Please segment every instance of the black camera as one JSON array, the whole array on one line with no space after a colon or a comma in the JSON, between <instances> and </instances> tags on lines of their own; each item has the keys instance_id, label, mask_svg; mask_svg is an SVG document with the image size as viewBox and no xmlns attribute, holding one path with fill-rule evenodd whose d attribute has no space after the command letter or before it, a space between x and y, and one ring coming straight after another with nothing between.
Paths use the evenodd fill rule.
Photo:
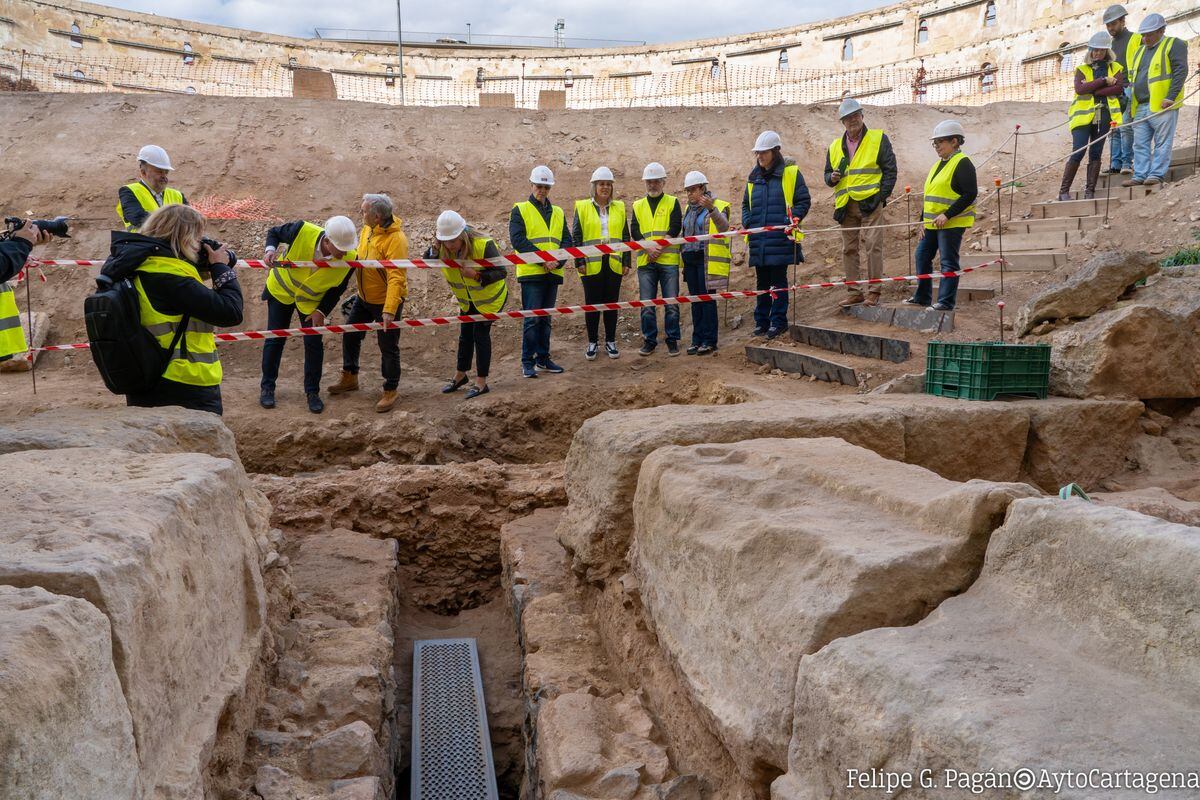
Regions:
<instances>
[{"instance_id":1,"label":"black camera","mask_svg":"<svg viewBox=\"0 0 1200 800\"><path fill-rule=\"evenodd\" d=\"M51 220L32 220L31 224L59 238L70 238L68 220L68 216L59 216ZM25 226L25 220L20 217L6 217L4 221L7 229L3 238L11 238L11 235Z\"/></svg>"},{"instance_id":2,"label":"black camera","mask_svg":"<svg viewBox=\"0 0 1200 800\"><path fill-rule=\"evenodd\" d=\"M204 247L206 245L215 251L221 248L222 244L218 241L209 237L202 237L196 265L199 270L210 270L210 266L208 254ZM231 261L236 261L236 256L231 249Z\"/></svg>"}]
</instances>

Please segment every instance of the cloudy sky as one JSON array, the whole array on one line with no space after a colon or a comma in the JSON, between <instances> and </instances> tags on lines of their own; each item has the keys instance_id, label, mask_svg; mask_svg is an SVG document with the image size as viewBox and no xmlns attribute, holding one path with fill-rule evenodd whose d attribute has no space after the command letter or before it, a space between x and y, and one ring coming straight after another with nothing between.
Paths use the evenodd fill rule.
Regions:
<instances>
[{"instance_id":1,"label":"cloudy sky","mask_svg":"<svg viewBox=\"0 0 1200 800\"><path fill-rule=\"evenodd\" d=\"M761 0L753 4L720 0L693 0L689 2L661 3L630 0L564 0L558 3L535 3L512 0L462 0L445 4L403 0L404 29L412 31L464 32L470 22L473 34L499 34L552 36L556 18L565 18L567 37L616 39L655 42L708 37L788 26L884 5L884 0L845 0L833 4L819 0ZM288 35L311 37L315 28L395 29L395 0L355 0L341 3L274 0L99 0L107 5L186 19Z\"/></svg>"}]
</instances>

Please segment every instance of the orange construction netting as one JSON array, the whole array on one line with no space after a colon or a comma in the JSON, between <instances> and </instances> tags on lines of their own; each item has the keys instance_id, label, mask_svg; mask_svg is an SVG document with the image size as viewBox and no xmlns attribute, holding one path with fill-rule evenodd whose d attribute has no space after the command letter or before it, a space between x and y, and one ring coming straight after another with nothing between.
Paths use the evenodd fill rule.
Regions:
<instances>
[{"instance_id":1,"label":"orange construction netting","mask_svg":"<svg viewBox=\"0 0 1200 800\"><path fill-rule=\"evenodd\" d=\"M276 222L282 221L282 217L276 214L274 206L270 203L251 196L239 199L224 198L213 195L209 195L190 201L192 206L206 217L212 219Z\"/></svg>"}]
</instances>

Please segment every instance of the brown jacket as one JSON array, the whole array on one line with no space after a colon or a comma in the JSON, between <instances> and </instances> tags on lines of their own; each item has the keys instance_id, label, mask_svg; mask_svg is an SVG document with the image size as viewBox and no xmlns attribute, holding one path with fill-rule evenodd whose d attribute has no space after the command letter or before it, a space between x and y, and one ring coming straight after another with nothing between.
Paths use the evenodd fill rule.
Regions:
<instances>
[{"instance_id":1,"label":"brown jacket","mask_svg":"<svg viewBox=\"0 0 1200 800\"><path fill-rule=\"evenodd\" d=\"M401 302L407 295L407 269L364 268L358 270L357 284L359 296L369 303L383 306L383 313L396 314ZM402 221L396 217L389 227L366 226L362 228L357 254L360 260L395 260L408 258L408 240L401 227Z\"/></svg>"}]
</instances>

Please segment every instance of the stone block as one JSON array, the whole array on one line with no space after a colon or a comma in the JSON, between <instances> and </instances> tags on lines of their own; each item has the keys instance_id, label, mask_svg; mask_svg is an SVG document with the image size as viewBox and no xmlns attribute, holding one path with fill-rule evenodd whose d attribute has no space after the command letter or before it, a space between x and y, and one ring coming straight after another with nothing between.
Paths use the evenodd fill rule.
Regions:
<instances>
[{"instance_id":1,"label":"stone block","mask_svg":"<svg viewBox=\"0 0 1200 800\"><path fill-rule=\"evenodd\" d=\"M814 377L820 380L852 386L858 386L857 377L853 368L827 359L788 349L746 345L745 350L747 359L753 363L766 365L784 372Z\"/></svg>"}]
</instances>

